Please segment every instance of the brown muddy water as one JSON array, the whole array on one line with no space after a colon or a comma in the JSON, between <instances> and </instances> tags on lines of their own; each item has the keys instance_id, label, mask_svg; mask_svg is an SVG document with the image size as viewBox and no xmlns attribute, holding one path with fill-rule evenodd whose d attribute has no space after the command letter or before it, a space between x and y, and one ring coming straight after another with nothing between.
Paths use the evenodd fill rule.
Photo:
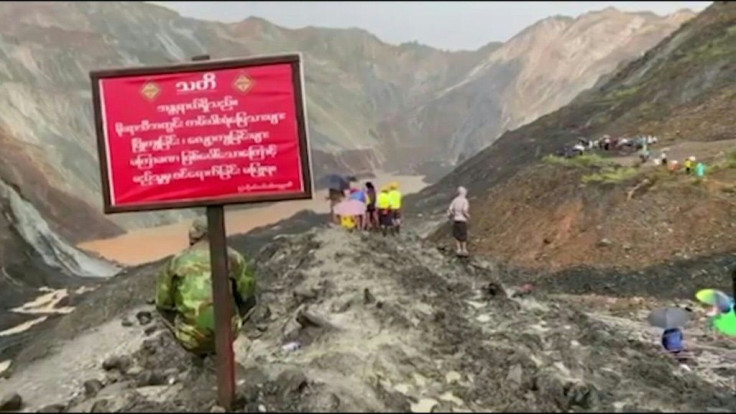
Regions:
<instances>
[{"instance_id":1,"label":"brown muddy water","mask_svg":"<svg viewBox=\"0 0 736 414\"><path fill-rule=\"evenodd\" d=\"M187 232L190 220L163 226L132 230L125 234L117 237L79 243L78 248L95 253L105 258L126 265L138 265L154 261L176 253L187 247ZM325 199L327 195L326 190L316 191L312 199L274 203L245 210L226 209L226 230L228 235L244 233L261 226L272 224L289 217L303 210L312 210L318 213L325 213L329 211L329 204ZM397 180L404 195L418 192L427 185L421 176L412 176L392 175L385 173L376 173L376 177L366 180L378 185Z\"/></svg>"}]
</instances>

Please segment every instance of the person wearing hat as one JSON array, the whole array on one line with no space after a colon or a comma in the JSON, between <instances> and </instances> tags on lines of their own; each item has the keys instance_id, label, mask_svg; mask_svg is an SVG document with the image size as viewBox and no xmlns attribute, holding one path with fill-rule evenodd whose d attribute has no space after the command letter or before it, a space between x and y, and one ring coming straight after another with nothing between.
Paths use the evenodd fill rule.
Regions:
<instances>
[{"instance_id":1,"label":"person wearing hat","mask_svg":"<svg viewBox=\"0 0 736 414\"><path fill-rule=\"evenodd\" d=\"M215 323L213 303L212 278L207 222L201 217L195 219L189 230L189 247L172 258L164 265L157 277L155 307L168 323L178 341L184 348L197 355L204 356L215 352ZM229 270L235 313L232 319L233 340L235 338L242 324L243 319L256 304L255 292L256 284L254 273L248 266L242 255L233 249L228 248Z\"/></svg>"},{"instance_id":2,"label":"person wearing hat","mask_svg":"<svg viewBox=\"0 0 736 414\"><path fill-rule=\"evenodd\" d=\"M696 160L694 156L690 156L684 163L684 166L686 174L691 174L693 171L695 166L695 162Z\"/></svg>"},{"instance_id":3,"label":"person wearing hat","mask_svg":"<svg viewBox=\"0 0 736 414\"><path fill-rule=\"evenodd\" d=\"M401 217L401 213L402 195L398 188L399 186L397 182L392 182L389 186L389 201L391 213L391 219L393 224L393 228L395 233L400 233Z\"/></svg>"}]
</instances>

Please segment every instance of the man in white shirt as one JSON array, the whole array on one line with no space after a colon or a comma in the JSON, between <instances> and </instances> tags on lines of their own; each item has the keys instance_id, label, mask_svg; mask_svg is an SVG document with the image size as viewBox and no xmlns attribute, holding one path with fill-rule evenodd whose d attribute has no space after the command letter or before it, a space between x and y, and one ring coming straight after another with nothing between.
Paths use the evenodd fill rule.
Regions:
<instances>
[{"instance_id":1,"label":"man in white shirt","mask_svg":"<svg viewBox=\"0 0 736 414\"><path fill-rule=\"evenodd\" d=\"M467 221L469 217L469 203L466 197L467 191L464 187L460 186L458 189L458 194L452 201L447 212L448 218L452 220L452 228L453 236L456 240L457 254L459 256L468 256L467 243L468 234L467 233Z\"/></svg>"}]
</instances>

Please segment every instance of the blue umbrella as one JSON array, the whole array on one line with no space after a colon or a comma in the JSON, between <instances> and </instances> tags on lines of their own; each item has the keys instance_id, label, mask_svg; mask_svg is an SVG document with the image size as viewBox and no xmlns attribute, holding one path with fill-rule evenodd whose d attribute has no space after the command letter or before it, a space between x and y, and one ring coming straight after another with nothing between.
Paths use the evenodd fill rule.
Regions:
<instances>
[{"instance_id":1,"label":"blue umbrella","mask_svg":"<svg viewBox=\"0 0 736 414\"><path fill-rule=\"evenodd\" d=\"M337 190L344 191L350 188L350 181L357 181L354 177L350 176L346 176L338 174L329 174L322 177L319 182L328 188Z\"/></svg>"}]
</instances>

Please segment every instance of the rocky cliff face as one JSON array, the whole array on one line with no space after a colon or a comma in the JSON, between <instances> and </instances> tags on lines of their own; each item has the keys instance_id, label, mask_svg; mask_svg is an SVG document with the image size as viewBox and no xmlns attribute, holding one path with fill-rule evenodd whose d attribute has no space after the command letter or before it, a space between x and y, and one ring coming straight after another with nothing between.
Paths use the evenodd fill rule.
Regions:
<instances>
[{"instance_id":1,"label":"rocky cliff face","mask_svg":"<svg viewBox=\"0 0 736 414\"><path fill-rule=\"evenodd\" d=\"M622 62L636 58L663 39L683 22L691 18L693 13L679 12L665 18L646 13L626 13L609 8L602 11L587 13L575 19L564 17L551 17L531 26L486 56L457 83L441 90L430 100L386 122L381 132L406 146L440 160L461 161L494 142L503 132L514 129L569 103L578 93L594 85L598 78L614 69Z\"/></svg>"},{"instance_id":2,"label":"rocky cliff face","mask_svg":"<svg viewBox=\"0 0 736 414\"><path fill-rule=\"evenodd\" d=\"M122 233L121 229L108 221L95 209L86 203L55 188L50 182L54 180L55 173L44 160L46 152L34 146L24 145L10 139L9 135L0 130L0 219L0 303L0 313L8 307L17 306L39 287L62 287L72 283L75 277L103 277L112 275L118 270L115 266L87 255L73 247L75 243L90 237L111 237Z\"/></svg>"},{"instance_id":3,"label":"rocky cliff face","mask_svg":"<svg viewBox=\"0 0 736 414\"><path fill-rule=\"evenodd\" d=\"M120 270L116 265L88 255L74 247L71 241L61 235L69 232L56 233L54 225L44 219L40 210L49 208L49 204L40 204L37 209L15 183L10 183L0 179L0 361L5 351L20 346L19 341L29 333L16 327L24 323L32 324L57 315L49 301L53 298L34 300L56 289L69 289L98 281L114 275ZM91 208L81 202L45 189L50 202L57 201L61 205L81 214ZM69 217L56 223L69 223L68 230L76 229L82 236L86 233L83 229L85 222L91 229L94 225L94 215L90 215L85 221L70 223L75 217ZM21 308L32 301L45 310ZM68 291L64 290L59 298L69 302ZM13 335L14 328L19 331Z\"/></svg>"},{"instance_id":4,"label":"rocky cliff face","mask_svg":"<svg viewBox=\"0 0 736 414\"><path fill-rule=\"evenodd\" d=\"M411 151L414 159L452 161L487 145L503 130L524 123L563 104L623 60L634 58L676 28L690 14L684 13L666 17L605 11L574 19L554 18L537 23L504 45L492 43L475 52L446 52L416 44L388 45L365 31L310 28L290 30L253 18L232 25L183 18L168 9L143 3L35 2L0 4L0 104L4 109L1 123L9 139L33 157L35 163L46 166L49 185L80 198L99 210L100 196L89 89L88 70L105 67L151 65L182 61L205 52L216 58L294 51L303 51L311 138L315 152L315 174L322 174L333 168L375 169L387 163L390 168L412 168L402 157ZM115 215L114 220L125 228L151 224L186 212Z\"/></svg>"}]
</instances>

